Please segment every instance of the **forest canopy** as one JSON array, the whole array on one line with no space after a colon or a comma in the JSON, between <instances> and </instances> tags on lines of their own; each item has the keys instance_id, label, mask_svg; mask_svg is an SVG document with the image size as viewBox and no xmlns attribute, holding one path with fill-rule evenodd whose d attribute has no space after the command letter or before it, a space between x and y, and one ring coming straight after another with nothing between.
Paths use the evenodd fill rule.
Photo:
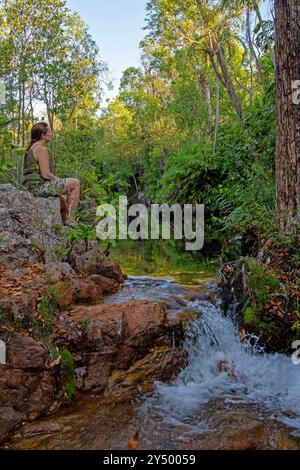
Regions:
<instances>
[{"instance_id":1,"label":"forest canopy","mask_svg":"<svg viewBox=\"0 0 300 470\"><path fill-rule=\"evenodd\" d=\"M68 10L65 0L1 0L0 5L0 74L6 89L6 102L1 106L0 181L19 183L23 156L31 124L41 117L46 118L55 132L52 153L59 176L70 174L82 180L84 197L97 202L112 200L119 194L126 194L132 201L141 198L150 203L204 203L206 208L206 243L210 250L222 251L225 256L235 256L237 247L227 243L242 235L250 245L256 237L283 236L276 211L275 144L275 57L274 7L269 1L269 15L264 18L258 0L151 0L147 2L145 36L140 45L141 59L139 67L128 67L123 74L118 95L105 106L101 101L103 84L108 82L107 66L101 59L99 50L79 14Z\"/></svg>"}]
</instances>

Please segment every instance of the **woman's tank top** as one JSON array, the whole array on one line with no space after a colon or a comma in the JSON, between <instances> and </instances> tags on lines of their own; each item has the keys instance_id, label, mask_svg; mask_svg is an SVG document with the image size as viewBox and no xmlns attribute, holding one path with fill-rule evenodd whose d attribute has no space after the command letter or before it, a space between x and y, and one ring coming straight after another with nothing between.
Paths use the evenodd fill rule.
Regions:
<instances>
[{"instance_id":1,"label":"woman's tank top","mask_svg":"<svg viewBox=\"0 0 300 470\"><path fill-rule=\"evenodd\" d=\"M40 173L40 169L38 161L35 159L32 148L28 151L27 151L24 157L23 178L22 184L28 189L36 188L42 185L46 181L42 177Z\"/></svg>"}]
</instances>

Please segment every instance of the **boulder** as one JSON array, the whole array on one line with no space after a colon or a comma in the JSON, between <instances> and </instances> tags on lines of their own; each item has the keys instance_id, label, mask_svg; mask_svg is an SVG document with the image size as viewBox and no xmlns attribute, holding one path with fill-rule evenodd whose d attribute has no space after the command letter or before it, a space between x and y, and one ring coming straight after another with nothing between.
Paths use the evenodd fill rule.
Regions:
<instances>
[{"instance_id":1,"label":"boulder","mask_svg":"<svg viewBox=\"0 0 300 470\"><path fill-rule=\"evenodd\" d=\"M4 406L5 419L12 422L14 428L21 412L23 420L27 419L31 420L48 411L54 400L56 392L56 383L54 371L51 367L47 348L41 343L36 341L32 338L17 334L5 335L4 340L6 344L7 356L7 360L5 365L0 365L0 395L1 399L0 416ZM6 410L13 409L14 413Z\"/></svg>"},{"instance_id":2,"label":"boulder","mask_svg":"<svg viewBox=\"0 0 300 470\"><path fill-rule=\"evenodd\" d=\"M169 382L175 379L181 369L186 365L187 355L186 351L180 347L174 348L169 345L151 349L147 355L131 365L128 370L118 369L112 372L107 384L105 391L105 396L118 398L124 401L131 399L133 396L153 391L154 387L156 381Z\"/></svg>"},{"instance_id":3,"label":"boulder","mask_svg":"<svg viewBox=\"0 0 300 470\"><path fill-rule=\"evenodd\" d=\"M24 262L33 263L39 261L48 262L56 260L55 250L62 246L65 229L61 220L59 198L34 198L27 190L19 190L10 184L0 185L0 260L1 264L9 263Z\"/></svg>"},{"instance_id":4,"label":"boulder","mask_svg":"<svg viewBox=\"0 0 300 470\"><path fill-rule=\"evenodd\" d=\"M126 277L121 271L119 264L108 259L104 254L100 253L97 241L87 241L81 240L73 247L68 257L70 263L74 269L78 272L84 273L88 275L100 275L106 278L112 279L118 283L122 283Z\"/></svg>"},{"instance_id":5,"label":"boulder","mask_svg":"<svg viewBox=\"0 0 300 470\"><path fill-rule=\"evenodd\" d=\"M78 392L102 393L106 396L112 396L121 401L152 390L156 380L171 381L186 363L187 355L182 346L185 330L190 322L196 317L185 313L170 316L161 304L147 301L133 301L120 304L102 304L91 306L78 306L71 310L60 313L54 325L53 333L48 339L51 348L29 336L9 332L1 333L1 340L6 344L6 364L0 364L0 425L3 421L3 429L0 433L0 444L24 421L31 421L43 415L51 413L66 401L66 377L61 355L65 349L72 353L74 364L74 370L68 369L68 374L74 375ZM54 347L58 355L52 356Z\"/></svg>"},{"instance_id":6,"label":"boulder","mask_svg":"<svg viewBox=\"0 0 300 470\"><path fill-rule=\"evenodd\" d=\"M50 340L60 348L65 347L73 353L77 375L77 385L80 390L103 392L107 387L110 391L114 386L115 380L119 383L121 377L125 378L129 374L134 375L136 370L140 370L137 381L141 382L146 379L146 389L157 379L170 379L182 365L182 361L180 357L175 361L175 354L178 350L173 348L173 339L170 331L177 331L181 322L178 316L178 323L173 319L168 321L166 310L161 304L147 301L132 301L119 304L103 304L85 307L81 306L61 314L54 326L54 332ZM119 379L109 379L112 374ZM135 387L135 380L131 388Z\"/></svg>"},{"instance_id":7,"label":"boulder","mask_svg":"<svg viewBox=\"0 0 300 470\"><path fill-rule=\"evenodd\" d=\"M48 368L47 366L48 356L48 352L43 344L34 340L33 338L19 335L13 335L8 343L7 348L7 361L11 369L32 370L40 369L44 369Z\"/></svg>"},{"instance_id":8,"label":"boulder","mask_svg":"<svg viewBox=\"0 0 300 470\"><path fill-rule=\"evenodd\" d=\"M7 436L13 432L22 422L25 418L25 415L21 413L15 411L13 408L4 406L6 407L0 407L0 446L7 440Z\"/></svg>"}]
</instances>

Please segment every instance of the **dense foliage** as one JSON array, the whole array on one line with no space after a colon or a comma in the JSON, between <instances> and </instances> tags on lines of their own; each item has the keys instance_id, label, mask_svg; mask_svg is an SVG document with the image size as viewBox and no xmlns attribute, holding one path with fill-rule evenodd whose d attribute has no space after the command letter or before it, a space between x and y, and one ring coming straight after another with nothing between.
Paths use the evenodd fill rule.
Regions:
<instances>
[{"instance_id":1,"label":"dense foliage","mask_svg":"<svg viewBox=\"0 0 300 470\"><path fill-rule=\"evenodd\" d=\"M1 24L0 28L1 72L7 91L6 105L1 107L0 157L2 162L1 179L6 181L20 174L12 169L20 159L17 151L10 149L11 141L24 147L31 123L41 116L41 102L48 120L57 132L52 151L59 175L73 175L81 178L85 198L90 198L95 203L113 198L119 193L127 193L131 200L143 199L149 202L168 203L204 203L206 207L206 247L215 252L222 250L225 256L235 256L237 249L247 252L257 237L268 237L277 231L275 212L275 152L274 31L272 14L263 20L258 2L251 0L202 0L150 0L147 5L147 25L145 37L141 44L141 62L138 68L131 67L124 71L118 96L104 109L100 109L101 83L105 78L106 67L99 58L99 52L78 14L69 11L63 0L1 0L0 5ZM233 240L243 235L242 247ZM16 9L22 13L15 16Z\"/></svg>"}]
</instances>

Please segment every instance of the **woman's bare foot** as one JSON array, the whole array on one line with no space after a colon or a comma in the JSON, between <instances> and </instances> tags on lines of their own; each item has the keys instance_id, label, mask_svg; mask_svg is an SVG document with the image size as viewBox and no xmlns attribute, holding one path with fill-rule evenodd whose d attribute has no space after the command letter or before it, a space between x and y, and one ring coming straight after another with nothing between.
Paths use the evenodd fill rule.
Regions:
<instances>
[{"instance_id":1,"label":"woman's bare foot","mask_svg":"<svg viewBox=\"0 0 300 470\"><path fill-rule=\"evenodd\" d=\"M72 227L76 225L76 220L74 216L70 215L67 215L65 216L63 221L65 226L67 226Z\"/></svg>"}]
</instances>

